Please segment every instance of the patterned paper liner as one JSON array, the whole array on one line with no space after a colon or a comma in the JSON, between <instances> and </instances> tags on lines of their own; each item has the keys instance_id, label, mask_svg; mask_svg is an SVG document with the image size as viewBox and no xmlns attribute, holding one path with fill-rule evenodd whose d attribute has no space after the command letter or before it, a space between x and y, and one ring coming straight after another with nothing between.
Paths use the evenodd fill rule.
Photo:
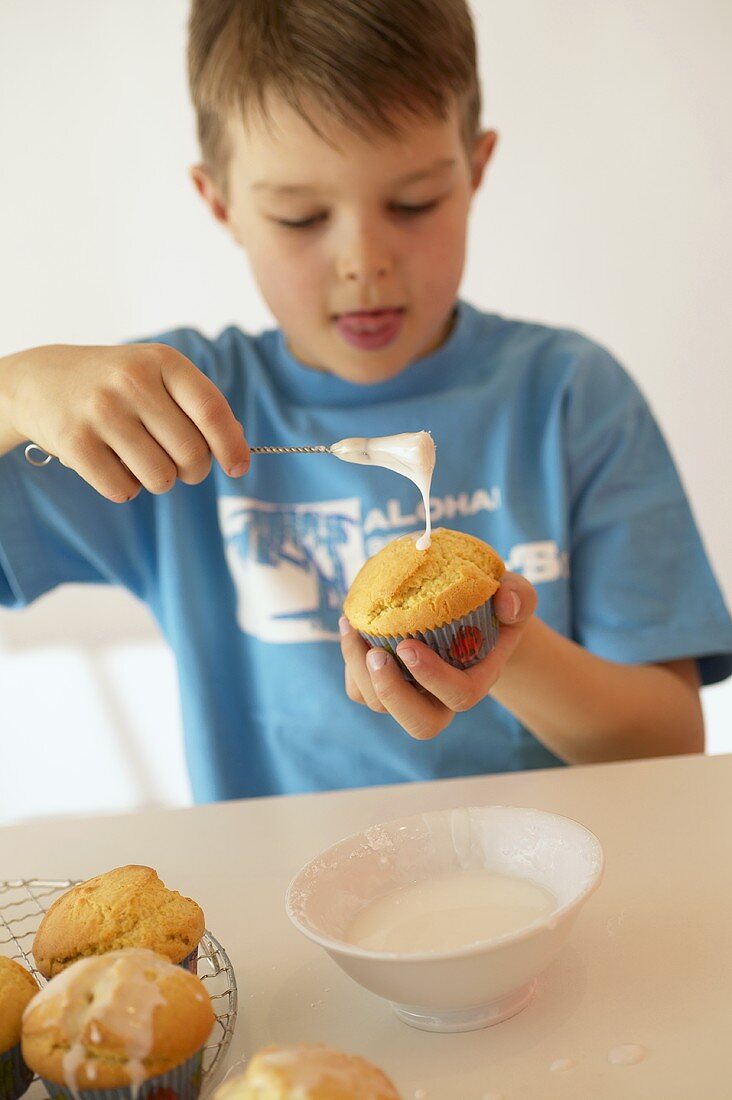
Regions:
<instances>
[{"instance_id":1,"label":"patterned paper liner","mask_svg":"<svg viewBox=\"0 0 732 1100\"><path fill-rule=\"evenodd\" d=\"M83 1089L71 1091L66 1085L59 1085L44 1078L43 1082L52 1100L196 1100L200 1091L202 1076L202 1061L203 1051L199 1050L192 1058L181 1065L163 1074L145 1081L137 1087L127 1086L103 1089Z\"/></svg>"},{"instance_id":2,"label":"patterned paper liner","mask_svg":"<svg viewBox=\"0 0 732 1100\"><path fill-rule=\"evenodd\" d=\"M33 1079L33 1073L26 1065L22 1058L20 1043L0 1055L0 1100L17 1100L25 1093Z\"/></svg>"},{"instance_id":3,"label":"patterned paper liner","mask_svg":"<svg viewBox=\"0 0 732 1100\"><path fill-rule=\"evenodd\" d=\"M431 631L419 632L406 636L376 636L361 632L362 637L373 647L384 648L395 657L405 678L414 683L414 678L395 652L397 645L408 638L413 638L423 642L436 652L446 662L456 668L467 669L481 661L496 644L500 625L493 609L493 600L489 600L471 613L444 626Z\"/></svg>"}]
</instances>

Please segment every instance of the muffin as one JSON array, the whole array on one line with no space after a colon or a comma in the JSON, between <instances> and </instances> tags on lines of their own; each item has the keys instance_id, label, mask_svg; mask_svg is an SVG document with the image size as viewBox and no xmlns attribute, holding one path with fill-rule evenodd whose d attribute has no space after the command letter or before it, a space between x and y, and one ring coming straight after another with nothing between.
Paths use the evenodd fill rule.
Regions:
<instances>
[{"instance_id":1,"label":"muffin","mask_svg":"<svg viewBox=\"0 0 732 1100\"><path fill-rule=\"evenodd\" d=\"M166 887L150 867L130 865L113 870L73 887L54 902L41 922L33 944L33 953L40 973L46 978L51 978L79 959L129 947L150 949L164 956L173 963L184 965L195 973L198 947L205 928L204 915L197 903Z\"/></svg>"},{"instance_id":2,"label":"muffin","mask_svg":"<svg viewBox=\"0 0 732 1100\"><path fill-rule=\"evenodd\" d=\"M395 1087L381 1070L361 1057L344 1053L321 1044L311 1045L301 1044L291 1046L271 1047L261 1051L253 1056L245 1073L230 1077L214 1094L214 1100L400 1100Z\"/></svg>"},{"instance_id":3,"label":"muffin","mask_svg":"<svg viewBox=\"0 0 732 1100\"><path fill-rule=\"evenodd\" d=\"M123 1100L175 1094L182 1100L193 1100L200 1090L202 1050L215 1020L210 998L199 978L150 950L130 948L76 961L35 996L24 1013L22 1025L22 1050L25 1061L42 1079L51 1098L77 1096L85 1100Z\"/></svg>"},{"instance_id":4,"label":"muffin","mask_svg":"<svg viewBox=\"0 0 732 1100\"><path fill-rule=\"evenodd\" d=\"M482 659L495 644L498 636L498 622L493 611L492 598L499 587L505 570L504 562L487 543L465 533L440 528L433 533L430 548L418 551L413 535L403 536L392 541L365 563L352 584L344 605L344 612L351 625L373 646L383 647L396 656L396 645L405 638L415 638L427 644L446 662L457 668L468 668ZM405 676L412 679L407 669L402 665Z\"/></svg>"},{"instance_id":5,"label":"muffin","mask_svg":"<svg viewBox=\"0 0 732 1100\"><path fill-rule=\"evenodd\" d=\"M34 1075L23 1061L20 1044L22 1015L27 1005L38 991L38 986L29 971L17 962L0 955L0 1100L17 1100L28 1088Z\"/></svg>"}]
</instances>

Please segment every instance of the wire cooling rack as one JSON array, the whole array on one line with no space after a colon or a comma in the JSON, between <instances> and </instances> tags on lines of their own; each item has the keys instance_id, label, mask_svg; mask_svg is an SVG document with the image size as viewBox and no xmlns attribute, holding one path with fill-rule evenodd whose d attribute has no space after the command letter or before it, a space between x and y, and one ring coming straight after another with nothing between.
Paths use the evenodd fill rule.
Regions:
<instances>
[{"instance_id":1,"label":"wire cooling rack","mask_svg":"<svg viewBox=\"0 0 732 1100\"><path fill-rule=\"evenodd\" d=\"M38 971L32 953L33 938L46 911L61 894L78 883L71 880L30 879L22 880L0 881L0 953L15 959L31 971L41 987L47 983ZM212 934L206 930L199 945L198 964L198 976L205 984L211 998L216 1020L208 1045L203 1050L203 1088L208 1089L215 1081L221 1068L223 1057L232 1039L238 1006L237 986L233 968L225 950ZM43 1100L47 1093L37 1078L23 1100Z\"/></svg>"}]
</instances>

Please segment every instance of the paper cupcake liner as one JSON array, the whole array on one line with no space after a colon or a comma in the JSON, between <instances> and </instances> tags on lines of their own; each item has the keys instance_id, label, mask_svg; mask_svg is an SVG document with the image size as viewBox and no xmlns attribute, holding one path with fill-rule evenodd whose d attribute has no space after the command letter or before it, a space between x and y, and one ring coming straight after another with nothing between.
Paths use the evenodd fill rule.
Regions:
<instances>
[{"instance_id":1,"label":"paper cupcake liner","mask_svg":"<svg viewBox=\"0 0 732 1100\"><path fill-rule=\"evenodd\" d=\"M116 1088L71 1090L68 1086L56 1084L44 1078L43 1082L52 1100L197 1100L200 1091L202 1075L202 1058L202 1049L186 1062L162 1075L147 1080L134 1089L131 1085Z\"/></svg>"},{"instance_id":2,"label":"paper cupcake liner","mask_svg":"<svg viewBox=\"0 0 732 1100\"><path fill-rule=\"evenodd\" d=\"M198 950L198 944L178 965L186 969L195 975L197 975Z\"/></svg>"},{"instance_id":3,"label":"paper cupcake liner","mask_svg":"<svg viewBox=\"0 0 732 1100\"><path fill-rule=\"evenodd\" d=\"M408 638L413 638L423 642L436 652L446 662L456 668L467 669L482 660L496 644L499 631L499 623L493 609L493 600L489 600L471 613L434 630L402 636L376 636L360 631L362 637L373 647L384 648L395 657L406 679L414 683L414 678L395 652L397 645Z\"/></svg>"},{"instance_id":4,"label":"paper cupcake liner","mask_svg":"<svg viewBox=\"0 0 732 1100\"><path fill-rule=\"evenodd\" d=\"M0 1100L17 1100L25 1093L33 1079L33 1073L26 1065L22 1057L20 1044L17 1044L4 1053L0 1054Z\"/></svg>"}]
</instances>

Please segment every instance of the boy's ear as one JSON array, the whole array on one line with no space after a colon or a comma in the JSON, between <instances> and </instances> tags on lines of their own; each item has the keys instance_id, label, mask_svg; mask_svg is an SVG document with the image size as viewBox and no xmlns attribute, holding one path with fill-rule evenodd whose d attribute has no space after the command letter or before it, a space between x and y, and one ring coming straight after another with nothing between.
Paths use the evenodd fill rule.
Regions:
<instances>
[{"instance_id":1,"label":"boy's ear","mask_svg":"<svg viewBox=\"0 0 732 1100\"><path fill-rule=\"evenodd\" d=\"M220 188L204 165L195 165L190 170L191 178L197 190L217 221L229 229L229 211Z\"/></svg>"},{"instance_id":2,"label":"boy's ear","mask_svg":"<svg viewBox=\"0 0 732 1100\"><path fill-rule=\"evenodd\" d=\"M498 138L497 131L483 131L475 138L472 160L472 185L474 193L479 188L487 165L494 151Z\"/></svg>"}]
</instances>

